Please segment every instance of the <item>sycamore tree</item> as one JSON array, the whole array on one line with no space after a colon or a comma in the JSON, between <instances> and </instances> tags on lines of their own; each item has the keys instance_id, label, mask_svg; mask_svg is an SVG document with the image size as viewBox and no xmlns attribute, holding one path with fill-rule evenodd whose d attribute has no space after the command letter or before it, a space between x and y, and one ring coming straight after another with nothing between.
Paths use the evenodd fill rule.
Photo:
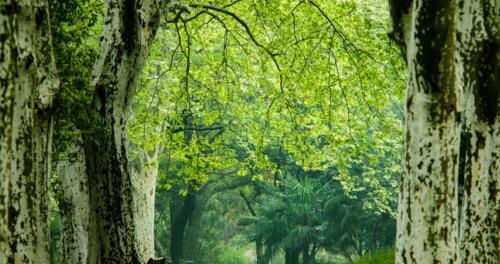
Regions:
<instances>
[{"instance_id":1,"label":"sycamore tree","mask_svg":"<svg viewBox=\"0 0 500 264\"><path fill-rule=\"evenodd\" d=\"M49 263L48 210L50 173L52 152L52 123L56 107L52 106L60 82L56 77L58 70L56 61L64 58L54 58L50 23L52 19L48 1L2 1L0 14L2 38L1 75L2 129L0 150L2 183L1 218L0 222L1 238L0 261L12 263ZM137 253L133 219L132 190L127 162L127 138L126 129L129 105L159 22L161 1L111 1L104 1L103 32L99 45L98 59L93 61L93 81L89 84L90 98L88 107L77 106L86 111L87 117L81 128L85 131L81 145L85 151L85 166L88 173L82 177L89 176L90 196L89 201L91 228L89 232L88 263L120 263L145 262L151 256L141 256ZM65 96L60 96L59 104L71 104L71 100L65 102ZM58 43L64 40L55 38Z\"/></svg>"}]
</instances>

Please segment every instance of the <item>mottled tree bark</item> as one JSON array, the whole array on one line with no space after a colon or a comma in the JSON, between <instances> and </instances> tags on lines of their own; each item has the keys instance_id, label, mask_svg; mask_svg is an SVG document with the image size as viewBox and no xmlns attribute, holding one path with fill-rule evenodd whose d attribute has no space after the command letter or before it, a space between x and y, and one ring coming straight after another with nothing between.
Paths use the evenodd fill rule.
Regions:
<instances>
[{"instance_id":1,"label":"mottled tree bark","mask_svg":"<svg viewBox=\"0 0 500 264\"><path fill-rule=\"evenodd\" d=\"M89 186L88 186L84 155L82 147L74 145L68 149L63 159L58 162L59 186L59 191L58 195L59 201L59 208L61 220L61 241L62 263L67 264L84 264L88 263L88 245L89 239L88 235L89 225Z\"/></svg>"},{"instance_id":2,"label":"mottled tree bark","mask_svg":"<svg viewBox=\"0 0 500 264\"><path fill-rule=\"evenodd\" d=\"M456 77L455 36L454 22L455 2L442 0L438 1L422 0L424 1L400 1L398 10L392 10L395 33L393 37L399 42L405 55L409 69L409 78L407 88L406 115L403 167L400 189L398 215L396 251L396 263L456 263L458 259L457 249L458 231L458 214L457 183L461 113L461 100L462 88Z\"/></svg>"},{"instance_id":3,"label":"mottled tree bark","mask_svg":"<svg viewBox=\"0 0 500 264\"><path fill-rule=\"evenodd\" d=\"M49 182L51 162L52 128L51 108L53 96L59 87L53 55L47 1L42 1L11 0L0 2L0 161L0 263L49 263L50 259L48 218L49 198Z\"/></svg>"},{"instance_id":4,"label":"mottled tree bark","mask_svg":"<svg viewBox=\"0 0 500 264\"><path fill-rule=\"evenodd\" d=\"M400 45L407 59L410 73L408 89L404 171L401 186L399 209L397 247L397 263L498 263L500 201L498 196L500 158L500 115L498 110L500 102L500 0L476 1L457 0L453 1L408 1L391 1L394 31L391 35ZM457 182L460 143L464 151L463 182ZM457 186L463 186L463 197L459 201L457 197ZM466 98L463 116L461 97L465 90ZM460 124L464 129L462 139L466 142L460 142Z\"/></svg>"},{"instance_id":5,"label":"mottled tree bark","mask_svg":"<svg viewBox=\"0 0 500 264\"><path fill-rule=\"evenodd\" d=\"M106 0L106 13L104 17L104 31L101 43L100 59L95 64L93 85L95 89L94 108L91 112L91 118L94 122L91 132L84 137L84 144L90 191L90 222L89 263L95 263L111 264L118 263L144 263L139 254L135 230L133 192L132 180L128 165L127 148L127 123L129 107L135 91L137 82L141 74L159 22L160 0Z\"/></svg>"},{"instance_id":6,"label":"mottled tree bark","mask_svg":"<svg viewBox=\"0 0 500 264\"><path fill-rule=\"evenodd\" d=\"M457 18L457 28L460 35L458 48L460 52L461 73L464 79L464 86L467 96L465 107L465 140L464 193L462 205L460 233L460 263L497 263L500 259L500 198L498 194L500 189L500 114L499 110L500 98L500 1L496 0L482 1L462 1L457 4L460 6Z\"/></svg>"},{"instance_id":7,"label":"mottled tree bark","mask_svg":"<svg viewBox=\"0 0 500 264\"><path fill-rule=\"evenodd\" d=\"M0 37L0 68L0 264L6 263L11 254L10 250L9 241L10 237L9 232L9 186L11 171L13 135L13 106L16 89L20 89L18 78L16 75L17 67L17 52L14 40L14 36L17 32L14 26L15 17L11 13L10 8L11 2L8 2L0 4Z\"/></svg>"},{"instance_id":8,"label":"mottled tree bark","mask_svg":"<svg viewBox=\"0 0 500 264\"><path fill-rule=\"evenodd\" d=\"M485 109L477 105L477 101L482 101L480 94L471 95L467 103L467 130L469 134L466 150L466 165L464 179L464 201L461 215L460 238L460 263L487 263L496 264L500 259L499 241L500 233L500 199L498 194L500 189L500 120L497 113L491 113L497 115L491 124L482 118L475 119L476 113ZM500 83L497 82L495 89L498 89ZM500 72L496 72L496 76L500 76ZM500 60L499 55L496 60Z\"/></svg>"}]
</instances>

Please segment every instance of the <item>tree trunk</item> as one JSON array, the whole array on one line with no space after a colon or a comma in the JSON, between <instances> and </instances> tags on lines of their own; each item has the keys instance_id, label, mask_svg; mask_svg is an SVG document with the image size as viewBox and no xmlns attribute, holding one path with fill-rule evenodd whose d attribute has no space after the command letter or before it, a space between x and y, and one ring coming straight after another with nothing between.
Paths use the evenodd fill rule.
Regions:
<instances>
[{"instance_id":1,"label":"tree trunk","mask_svg":"<svg viewBox=\"0 0 500 264\"><path fill-rule=\"evenodd\" d=\"M195 208L196 204L196 195L191 189L185 197L180 196L176 190L172 191L173 196L171 199L170 213L171 215L171 240L170 249L172 264L180 264L183 257L184 242L185 236L185 232L186 226Z\"/></svg>"},{"instance_id":2,"label":"tree trunk","mask_svg":"<svg viewBox=\"0 0 500 264\"><path fill-rule=\"evenodd\" d=\"M94 107L90 114L94 123L90 133L85 135L84 144L87 170L89 177L91 213L91 220L89 262L110 264L119 263L143 263L139 255L135 232L132 177L129 171L127 152L128 145L127 138L127 123L129 107L135 91L136 85L141 73L159 22L160 0L107 0L104 21L104 33L101 43L100 59L95 63L93 84L95 89L94 102Z\"/></svg>"},{"instance_id":3,"label":"tree trunk","mask_svg":"<svg viewBox=\"0 0 500 264\"><path fill-rule=\"evenodd\" d=\"M262 239L258 236L255 241L256 260L256 264L264 264L264 256ZM251 203L250 199L247 198L243 191L240 191L240 195L243 199L247 207L247 208L253 217L257 217L257 214Z\"/></svg>"},{"instance_id":4,"label":"tree trunk","mask_svg":"<svg viewBox=\"0 0 500 264\"><path fill-rule=\"evenodd\" d=\"M89 239L88 235L89 227L89 189L85 165L85 159L82 147L74 144L67 152L63 160L59 161L58 167L59 175L59 208L61 219L61 241L62 263L67 264L84 264L88 263L88 245Z\"/></svg>"},{"instance_id":5,"label":"tree trunk","mask_svg":"<svg viewBox=\"0 0 500 264\"><path fill-rule=\"evenodd\" d=\"M184 213L189 216L187 219L187 229L182 237L184 238L182 244L183 250L182 248L183 253L185 249L189 250L189 260L197 263L202 261L202 257L201 246L199 242L200 233L203 216L206 208L206 205L213 195L225 191L235 189L248 183L250 179L246 178L236 178L230 182L229 180L224 178L220 178L216 179L212 179L204 183L196 192L192 194L194 197L194 202L189 202L188 205L192 207L190 212ZM172 198L178 201L183 199L176 198ZM188 201L186 196L184 203ZM232 171L227 174L233 173ZM195 203L192 206L191 203ZM259 254L258 256L258 262L259 260Z\"/></svg>"},{"instance_id":6,"label":"tree trunk","mask_svg":"<svg viewBox=\"0 0 500 264\"><path fill-rule=\"evenodd\" d=\"M285 249L285 264L299 264L299 251L295 249Z\"/></svg>"},{"instance_id":7,"label":"tree trunk","mask_svg":"<svg viewBox=\"0 0 500 264\"><path fill-rule=\"evenodd\" d=\"M144 151L137 165L133 171L132 183L134 199L134 217L136 237L138 245L138 253L140 257L145 263L151 258L155 258L154 243L154 222L156 181L158 173L159 159L162 149L161 145L151 153Z\"/></svg>"},{"instance_id":8,"label":"tree trunk","mask_svg":"<svg viewBox=\"0 0 500 264\"><path fill-rule=\"evenodd\" d=\"M458 1L391 1L394 27L393 38L399 43L406 54L410 72L408 91L405 166L405 174L402 181L398 224L397 263L497 263L499 258L499 210L500 124L499 103L500 93L500 4L499 0L475 1ZM463 182L456 181L458 150L460 146L458 130L460 119L460 97L464 89L467 95L463 137L464 161ZM459 202L456 196L458 184L463 186L463 197ZM460 255L458 250L456 234L460 234ZM460 214L456 208L458 203L462 206Z\"/></svg>"},{"instance_id":9,"label":"tree trunk","mask_svg":"<svg viewBox=\"0 0 500 264\"><path fill-rule=\"evenodd\" d=\"M52 51L48 9L46 1L18 1L10 0L0 3L0 55L0 206L0 263L50 263L48 214L49 204L49 183L51 159L52 123L51 115L52 99L59 86Z\"/></svg>"},{"instance_id":10,"label":"tree trunk","mask_svg":"<svg viewBox=\"0 0 500 264\"><path fill-rule=\"evenodd\" d=\"M460 263L497 263L500 259L499 242L500 230L500 198L499 193L500 185L500 72L500 1L465 1L458 14L458 28L461 38L459 39L460 61L463 66L464 84L467 96L466 104L465 127L466 136L465 147L464 192L462 207L460 233Z\"/></svg>"},{"instance_id":11,"label":"tree trunk","mask_svg":"<svg viewBox=\"0 0 500 264\"><path fill-rule=\"evenodd\" d=\"M458 214L457 183L461 113L461 101L462 87L456 77L454 17L455 9L455 1L410 1L393 1L392 13L395 31L393 37L398 41L406 55L409 72L407 93L403 172L400 188L396 248L397 252L396 263L456 263L458 259L457 249L458 225L457 218Z\"/></svg>"},{"instance_id":12,"label":"tree trunk","mask_svg":"<svg viewBox=\"0 0 500 264\"><path fill-rule=\"evenodd\" d=\"M205 210L205 207L211 195L210 193L207 193L207 189L203 188L196 192L196 201L193 212L188 222L188 228L186 234L186 242L183 248L189 251L189 260L194 261L194 263L199 263L202 261L202 257L201 246L199 242L202 225L202 221Z\"/></svg>"},{"instance_id":13,"label":"tree trunk","mask_svg":"<svg viewBox=\"0 0 500 264\"><path fill-rule=\"evenodd\" d=\"M303 264L309 264L310 262L310 255L309 248L309 244L308 242L304 244L302 252Z\"/></svg>"},{"instance_id":14,"label":"tree trunk","mask_svg":"<svg viewBox=\"0 0 500 264\"><path fill-rule=\"evenodd\" d=\"M467 130L470 135L467 143L466 154L466 165L464 187L464 200L461 217L460 234L461 238L460 263L497 263L500 259L499 241L500 233L500 196L498 195L500 188L500 120L497 114L492 124L481 118L475 119L476 114L484 109L478 109L476 103L480 94L470 95L467 105ZM500 87L497 80L495 90ZM498 71L495 75L500 76ZM496 59L500 60L500 56Z\"/></svg>"},{"instance_id":15,"label":"tree trunk","mask_svg":"<svg viewBox=\"0 0 500 264\"><path fill-rule=\"evenodd\" d=\"M263 244L261 238L256 238L255 244L256 256L256 264L265 264L264 257Z\"/></svg>"}]
</instances>

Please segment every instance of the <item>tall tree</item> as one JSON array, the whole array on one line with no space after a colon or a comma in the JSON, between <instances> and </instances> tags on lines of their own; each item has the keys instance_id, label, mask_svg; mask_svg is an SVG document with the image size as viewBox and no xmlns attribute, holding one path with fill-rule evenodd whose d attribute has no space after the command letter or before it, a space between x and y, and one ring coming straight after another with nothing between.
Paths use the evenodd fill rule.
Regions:
<instances>
[{"instance_id":1,"label":"tall tree","mask_svg":"<svg viewBox=\"0 0 500 264\"><path fill-rule=\"evenodd\" d=\"M500 68L498 17L498 1L390 1L394 29L392 38L399 43L407 62L410 71L407 91L404 168L400 192L397 245L397 263L495 263L498 259L499 233L498 229L499 201L498 165L499 103L498 76ZM458 171L461 123L465 121L465 172L463 208L458 208ZM464 89L466 95L465 116L462 109ZM462 209L460 224L457 216Z\"/></svg>"},{"instance_id":2,"label":"tall tree","mask_svg":"<svg viewBox=\"0 0 500 264\"><path fill-rule=\"evenodd\" d=\"M53 33L53 41L54 53L61 82L61 86L57 96L58 102L54 125L54 155L58 170L56 183L53 189L57 191L56 197L59 209L60 223L60 250L62 263L88 263L88 250L89 238L88 234L90 205L89 200L89 189L82 140L82 131L86 130L83 124L87 124L87 110L92 99L91 80L92 67L98 54L99 42L99 37L102 27L99 17L102 17L104 1L100 0L82 1L78 0L60 1L56 0L49 0ZM53 248L53 253L57 249Z\"/></svg>"},{"instance_id":3,"label":"tall tree","mask_svg":"<svg viewBox=\"0 0 500 264\"><path fill-rule=\"evenodd\" d=\"M0 263L50 263L48 218L49 196L49 181L51 162L52 124L52 102L59 85L56 73L52 50L48 6L46 1L9 0L0 3L0 78L0 182Z\"/></svg>"},{"instance_id":4,"label":"tall tree","mask_svg":"<svg viewBox=\"0 0 500 264\"><path fill-rule=\"evenodd\" d=\"M135 232L132 179L128 164L127 151L128 146L127 133L128 110L135 92L137 81L140 76L159 23L160 15L160 0L109 0L105 2L106 8L103 35L101 42L100 57L94 67L94 75L93 86L95 93L90 120L96 121L90 128L91 132L84 137L84 144L90 190L91 227L90 232L91 239L89 257L89 263L144 263L149 260L139 255Z\"/></svg>"}]
</instances>

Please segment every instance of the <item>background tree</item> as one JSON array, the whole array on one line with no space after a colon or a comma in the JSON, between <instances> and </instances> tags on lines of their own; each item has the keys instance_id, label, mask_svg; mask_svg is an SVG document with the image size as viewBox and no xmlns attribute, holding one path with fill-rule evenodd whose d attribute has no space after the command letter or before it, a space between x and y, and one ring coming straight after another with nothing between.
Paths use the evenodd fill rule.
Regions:
<instances>
[{"instance_id":1,"label":"background tree","mask_svg":"<svg viewBox=\"0 0 500 264\"><path fill-rule=\"evenodd\" d=\"M90 234L96 238L90 246L89 261L101 263L143 263L153 256L140 256L137 250L138 243L135 236L133 197L130 171L128 166L127 147L127 130L128 110L134 94L135 87L145 62L159 23L161 6L159 1L105 1L106 8L104 19L103 37L101 41L99 58L94 66L93 80L92 87L94 91L93 103L89 113L94 124L90 129L90 133L84 135L84 146L90 190L91 224Z\"/></svg>"},{"instance_id":2,"label":"background tree","mask_svg":"<svg viewBox=\"0 0 500 264\"><path fill-rule=\"evenodd\" d=\"M51 260L57 264L59 258L62 263L88 263L90 211L89 188L83 148L83 140L82 133L86 133L86 126L89 122L87 112L90 107L92 97L91 80L94 58L98 56L99 37L102 27L103 0L84 2L76 0L64 2L49 0L50 16L53 27L53 38L54 52L61 81L61 87L58 93L58 102L54 120L54 152L54 162L58 172L52 175L57 178L52 180L58 211L53 214L54 225L58 227L60 216L60 228L52 228L56 232L60 232L61 241L54 241L53 252L60 248L61 256L53 255Z\"/></svg>"}]
</instances>

